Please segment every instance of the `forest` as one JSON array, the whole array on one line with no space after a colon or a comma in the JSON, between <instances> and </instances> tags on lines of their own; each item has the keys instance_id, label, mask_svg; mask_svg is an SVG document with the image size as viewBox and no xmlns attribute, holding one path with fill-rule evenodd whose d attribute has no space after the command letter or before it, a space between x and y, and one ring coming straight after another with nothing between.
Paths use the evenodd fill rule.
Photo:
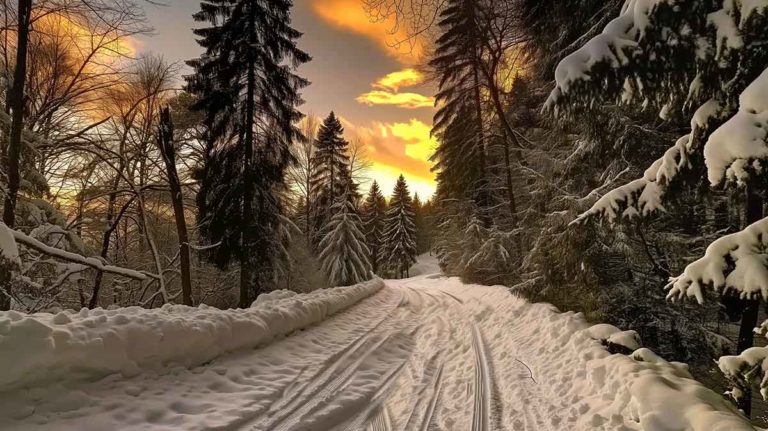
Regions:
<instances>
[{"instance_id":1,"label":"forest","mask_svg":"<svg viewBox=\"0 0 768 431\"><path fill-rule=\"evenodd\" d=\"M582 313L586 321L636 331L643 343L668 360L688 363L692 375L716 392L724 392L748 418L764 426L768 414L759 394L768 392L768 356L764 302L768 295L768 229L765 164L768 151L768 0L359 0L367 19L391 27L390 44L424 50L417 68L435 89L435 112L430 134L438 142L429 159L437 183L434 196L418 196L400 174L393 190L383 190L371 173L366 143L348 139L338 111L317 115L303 110L302 90L312 85L301 70L314 54L301 49L302 29L293 27L291 0L202 0L194 16L198 26L187 35L198 43L200 55L180 66L157 54L131 55L130 38L151 32L141 0L17 0L3 3L0 63L3 222L0 226L0 309L28 313L137 306L151 310L169 304L247 309L260 295L279 290L305 292L381 279L407 279L419 255L435 256L443 273L471 284L502 287L528 301Z\"/></svg>"}]
</instances>

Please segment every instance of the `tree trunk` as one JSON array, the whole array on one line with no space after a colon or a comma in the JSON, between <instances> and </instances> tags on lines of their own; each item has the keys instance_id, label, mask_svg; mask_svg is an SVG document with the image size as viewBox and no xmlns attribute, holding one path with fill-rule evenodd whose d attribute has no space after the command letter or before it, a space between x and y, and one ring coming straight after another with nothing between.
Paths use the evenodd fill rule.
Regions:
<instances>
[{"instance_id":1,"label":"tree trunk","mask_svg":"<svg viewBox=\"0 0 768 431\"><path fill-rule=\"evenodd\" d=\"M506 138L506 131L504 134L505 138L503 143L505 162L507 190L511 220L514 226L517 227L517 217L516 202L513 185L512 170L510 160L510 153L509 144Z\"/></svg>"},{"instance_id":2,"label":"tree trunk","mask_svg":"<svg viewBox=\"0 0 768 431\"><path fill-rule=\"evenodd\" d=\"M476 107L476 115L479 151L480 179L479 189L477 195L477 206L480 211L481 217L486 227L490 224L491 218L485 211L489 205L489 199L486 181L486 144L484 136L484 127L481 102L480 85L478 74L477 65L473 65L474 95Z\"/></svg>"},{"instance_id":3,"label":"tree trunk","mask_svg":"<svg viewBox=\"0 0 768 431\"><path fill-rule=\"evenodd\" d=\"M737 348L737 354L741 353L747 349L753 347L754 335L754 329L757 325L759 306L759 300L755 299L747 299L743 301L743 310L739 333ZM763 198L754 190L754 186L748 185L746 191L747 198L746 209L747 225L757 222L763 218ZM744 394L738 401L738 406L748 418L751 414L751 408L752 396L750 388L744 388Z\"/></svg>"},{"instance_id":4,"label":"tree trunk","mask_svg":"<svg viewBox=\"0 0 768 431\"><path fill-rule=\"evenodd\" d=\"M8 97L8 107L11 111L12 115L9 140L4 162L7 178L7 188L4 200L3 221L10 229L14 228L18 192L20 187L20 162L24 113L24 95L27 64L27 50L32 0L18 0L18 31L16 55L16 63L14 73L13 84ZM4 274L1 287L5 290L0 296L0 310L9 310L11 303L10 295L11 291L11 279L10 274Z\"/></svg>"},{"instance_id":5,"label":"tree trunk","mask_svg":"<svg viewBox=\"0 0 768 431\"><path fill-rule=\"evenodd\" d=\"M246 113L244 121L245 133L243 171L243 195L242 210L243 224L241 234L241 249L240 264L241 268L240 279L240 293L239 306L246 309L250 304L250 291L254 285L254 273L251 243L251 237L253 213L253 203L254 193L252 181L253 177L252 167L253 163L254 131L255 99L255 63L252 55L248 60L246 99ZM255 23L255 9L252 3L249 7L249 33L248 38L250 44L256 44L255 35L256 30Z\"/></svg>"},{"instance_id":6,"label":"tree trunk","mask_svg":"<svg viewBox=\"0 0 768 431\"><path fill-rule=\"evenodd\" d=\"M11 127L5 164L7 172L7 190L4 202L3 221L9 228L13 228L15 224L15 213L20 182L20 159L22 143L22 137L24 114L24 100L27 63L27 50L32 0L18 0L18 37L16 53L16 62L12 87L9 96L9 103L12 116Z\"/></svg>"},{"instance_id":7,"label":"tree trunk","mask_svg":"<svg viewBox=\"0 0 768 431\"><path fill-rule=\"evenodd\" d=\"M161 110L158 143L166 168L179 243L181 280L182 286L182 301L184 305L193 306L192 296L191 267L189 241L188 233L183 204L182 190L176 166L176 157L173 138L173 125L169 108Z\"/></svg>"},{"instance_id":8,"label":"tree trunk","mask_svg":"<svg viewBox=\"0 0 768 431\"><path fill-rule=\"evenodd\" d=\"M117 188L119 187L121 175L124 168L124 160L121 156L119 164L118 171L115 175L112 185L112 191L109 193L106 217L107 227L102 237L102 245L100 253L100 257L105 260L108 260L108 256L112 234L118 226L120 217L115 218L115 208L117 196ZM98 299L103 279L103 271L98 271L95 277L91 296L88 305L89 310L95 308L98 304ZM120 150L120 154L123 154L124 141L121 141Z\"/></svg>"}]
</instances>

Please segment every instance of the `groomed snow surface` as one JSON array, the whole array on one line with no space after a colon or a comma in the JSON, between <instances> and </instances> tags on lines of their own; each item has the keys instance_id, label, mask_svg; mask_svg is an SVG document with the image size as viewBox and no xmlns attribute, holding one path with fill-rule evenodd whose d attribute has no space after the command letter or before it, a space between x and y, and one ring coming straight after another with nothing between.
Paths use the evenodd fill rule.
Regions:
<instances>
[{"instance_id":1,"label":"groomed snow surface","mask_svg":"<svg viewBox=\"0 0 768 431\"><path fill-rule=\"evenodd\" d=\"M550 305L526 303L503 288L468 285L436 273L433 262L421 260L410 279L380 281L298 295L280 291L258 299L249 310L220 311L205 307L168 306L157 310L127 309L24 316L13 312L0 313L0 430L266 430L445 430L454 431L525 430L533 431L568 430L738 431L755 429L726 401L691 378L684 365L667 362L640 346L636 334L605 325L589 326L578 313L560 313ZM632 355L608 353L607 345L634 351Z\"/></svg>"}]
</instances>

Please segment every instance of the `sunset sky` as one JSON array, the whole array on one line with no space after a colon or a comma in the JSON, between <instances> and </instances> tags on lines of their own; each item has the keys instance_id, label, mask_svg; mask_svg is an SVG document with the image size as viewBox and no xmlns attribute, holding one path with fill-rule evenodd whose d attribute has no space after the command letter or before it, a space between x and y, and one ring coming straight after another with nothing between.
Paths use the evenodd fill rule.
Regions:
<instances>
[{"instance_id":1,"label":"sunset sky","mask_svg":"<svg viewBox=\"0 0 768 431\"><path fill-rule=\"evenodd\" d=\"M313 56L313 60L300 68L300 74L313 83L302 92L306 102L302 107L303 112L325 117L332 110L343 119L348 141L359 140L367 145L368 158L374 163L369 176L379 182L386 194L390 193L399 174L404 174L412 190L418 192L423 199L433 194L435 186L428 159L436 142L429 138L434 90L422 82L424 77L413 69L420 48L407 46L393 47L399 36L390 34L391 24L370 22L362 7L361 0L295 0L292 25L304 34L299 46ZM196 25L190 15L198 10L199 2L195 0L165 0L166 7L146 6L146 12L156 34L139 39L139 52L153 52L163 55L167 60L180 62L199 56L201 51L190 30Z\"/></svg>"}]
</instances>

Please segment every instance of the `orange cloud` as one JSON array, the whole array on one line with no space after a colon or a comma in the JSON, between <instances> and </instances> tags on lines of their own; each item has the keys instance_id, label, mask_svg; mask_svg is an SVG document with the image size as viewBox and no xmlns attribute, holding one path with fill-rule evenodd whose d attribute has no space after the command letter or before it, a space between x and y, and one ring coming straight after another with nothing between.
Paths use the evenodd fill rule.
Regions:
<instances>
[{"instance_id":1,"label":"orange cloud","mask_svg":"<svg viewBox=\"0 0 768 431\"><path fill-rule=\"evenodd\" d=\"M393 186L397 178L401 173L405 175L414 190L418 191L422 198L427 198L433 194L436 186L434 175L431 171L431 163L427 160L434 150L436 142L429 134L430 127L419 120L413 119L406 123L392 123L372 122L370 126L358 126L342 118L347 138L351 141L358 139L365 147L367 155L373 165L369 172L371 177L379 182L385 192L389 190L389 185Z\"/></svg>"},{"instance_id":2,"label":"orange cloud","mask_svg":"<svg viewBox=\"0 0 768 431\"><path fill-rule=\"evenodd\" d=\"M396 25L394 17L373 21L364 10L362 0L310 0L312 4L312 9L321 19L336 27L362 35L376 42L381 48L404 64L416 64L423 52L423 47L420 42L410 40L405 32Z\"/></svg>"},{"instance_id":3,"label":"orange cloud","mask_svg":"<svg viewBox=\"0 0 768 431\"><path fill-rule=\"evenodd\" d=\"M38 34L42 34L51 40L56 40L64 46L68 47L69 53L82 62L88 62L87 67L93 69L104 68L127 57L133 57L138 50L139 42L134 38L123 34L117 30L109 28L100 28L98 24L90 23L62 13L47 13L34 20L34 28ZM94 69L89 72L96 72Z\"/></svg>"}]
</instances>

